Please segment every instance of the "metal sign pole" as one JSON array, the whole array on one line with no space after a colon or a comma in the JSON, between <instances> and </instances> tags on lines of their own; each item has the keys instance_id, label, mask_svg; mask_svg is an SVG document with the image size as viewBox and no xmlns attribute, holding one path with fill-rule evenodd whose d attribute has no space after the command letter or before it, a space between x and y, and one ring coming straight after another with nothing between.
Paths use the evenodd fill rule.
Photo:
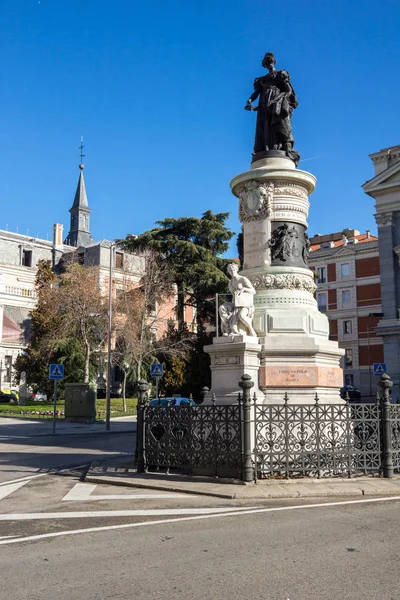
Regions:
<instances>
[{"instance_id":1,"label":"metal sign pole","mask_svg":"<svg viewBox=\"0 0 400 600\"><path fill-rule=\"evenodd\" d=\"M156 377L156 397L157 401L159 397L158 391L159 381L159 377Z\"/></svg>"},{"instance_id":2,"label":"metal sign pole","mask_svg":"<svg viewBox=\"0 0 400 600\"><path fill-rule=\"evenodd\" d=\"M54 390L53 394L54 398L53 417L53 434L57 433L56 432L56 413L57 393L57 379L54 379Z\"/></svg>"}]
</instances>

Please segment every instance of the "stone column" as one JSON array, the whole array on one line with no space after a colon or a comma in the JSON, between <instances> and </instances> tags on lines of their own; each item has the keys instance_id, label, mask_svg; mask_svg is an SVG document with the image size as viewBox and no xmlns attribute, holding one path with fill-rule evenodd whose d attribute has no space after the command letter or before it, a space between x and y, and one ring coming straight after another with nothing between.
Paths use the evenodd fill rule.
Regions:
<instances>
[{"instance_id":1,"label":"stone column","mask_svg":"<svg viewBox=\"0 0 400 600\"><path fill-rule=\"evenodd\" d=\"M393 396L397 397L400 393L400 146L394 146L369 155L374 165L375 176L362 185L364 192L374 198L376 211L375 217L378 227L381 291L382 317L376 329L376 335L382 337L384 348L384 359L395 386Z\"/></svg>"},{"instance_id":2,"label":"stone column","mask_svg":"<svg viewBox=\"0 0 400 600\"><path fill-rule=\"evenodd\" d=\"M343 374L339 362L344 352L337 343L329 340L329 328L327 316L318 311L314 293L316 288L312 271L308 269L307 258L308 252L307 219L309 207L308 197L314 190L316 178L308 172L297 169L290 159L278 156L265 158L253 163L250 170L235 177L231 183L232 192L239 198L239 218L243 224L244 250L244 267L242 274L249 278L256 290L253 326L258 334L261 347L259 377L259 387L265 394L264 402L278 403L283 402L284 393L288 392L290 403L312 403L317 392L321 402L340 402L339 389L343 384Z\"/></svg>"}]
</instances>

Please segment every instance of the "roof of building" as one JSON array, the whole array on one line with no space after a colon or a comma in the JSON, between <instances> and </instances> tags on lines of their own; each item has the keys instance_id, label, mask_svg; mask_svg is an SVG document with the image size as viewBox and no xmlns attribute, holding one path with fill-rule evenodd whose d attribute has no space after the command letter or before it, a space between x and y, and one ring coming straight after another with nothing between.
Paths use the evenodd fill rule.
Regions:
<instances>
[{"instance_id":1,"label":"roof of building","mask_svg":"<svg viewBox=\"0 0 400 600\"><path fill-rule=\"evenodd\" d=\"M363 234L356 235L352 238L343 237L343 239L331 241L329 243L331 248L336 248L348 245L349 239L357 240L357 243L374 242L378 240L378 237L372 235L368 232ZM323 242L311 244L310 249L311 252L321 249L321 245L323 245L328 242ZM328 249L324 247L323 249Z\"/></svg>"},{"instance_id":2,"label":"roof of building","mask_svg":"<svg viewBox=\"0 0 400 600\"><path fill-rule=\"evenodd\" d=\"M78 208L89 209L86 191L85 186L83 171L83 165L80 165L80 174L73 204L72 209Z\"/></svg>"}]
</instances>

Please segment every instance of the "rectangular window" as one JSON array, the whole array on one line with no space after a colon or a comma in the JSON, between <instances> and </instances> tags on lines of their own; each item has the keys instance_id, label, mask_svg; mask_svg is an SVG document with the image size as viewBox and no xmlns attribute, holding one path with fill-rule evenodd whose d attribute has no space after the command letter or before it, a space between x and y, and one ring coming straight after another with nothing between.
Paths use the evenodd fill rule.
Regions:
<instances>
[{"instance_id":1,"label":"rectangular window","mask_svg":"<svg viewBox=\"0 0 400 600\"><path fill-rule=\"evenodd\" d=\"M351 334L352 332L352 321L350 320L346 320L344 321L343 322L343 334Z\"/></svg>"},{"instance_id":2,"label":"rectangular window","mask_svg":"<svg viewBox=\"0 0 400 600\"><path fill-rule=\"evenodd\" d=\"M349 374L345 376L345 385L355 386L354 385L354 376L353 374Z\"/></svg>"},{"instance_id":3,"label":"rectangular window","mask_svg":"<svg viewBox=\"0 0 400 600\"><path fill-rule=\"evenodd\" d=\"M347 367L352 366L353 362L353 350L351 349L345 349L345 367Z\"/></svg>"},{"instance_id":4,"label":"rectangular window","mask_svg":"<svg viewBox=\"0 0 400 600\"><path fill-rule=\"evenodd\" d=\"M317 298L318 310L321 312L325 313L327 310L327 295L324 293L320 293L322 294L317 294Z\"/></svg>"},{"instance_id":5,"label":"rectangular window","mask_svg":"<svg viewBox=\"0 0 400 600\"><path fill-rule=\"evenodd\" d=\"M22 266L31 267L32 267L32 252L33 251L29 250L22 249L21 264Z\"/></svg>"},{"instance_id":6,"label":"rectangular window","mask_svg":"<svg viewBox=\"0 0 400 600\"><path fill-rule=\"evenodd\" d=\"M351 291L349 290L343 290L342 293L342 305L347 305L351 303Z\"/></svg>"},{"instance_id":7,"label":"rectangular window","mask_svg":"<svg viewBox=\"0 0 400 600\"><path fill-rule=\"evenodd\" d=\"M317 281L321 284L326 283L326 268L324 267L317 267L318 278Z\"/></svg>"},{"instance_id":8,"label":"rectangular window","mask_svg":"<svg viewBox=\"0 0 400 600\"><path fill-rule=\"evenodd\" d=\"M11 382L11 378L12 360L12 356L6 355L5 358L5 381L7 382Z\"/></svg>"},{"instance_id":9,"label":"rectangular window","mask_svg":"<svg viewBox=\"0 0 400 600\"><path fill-rule=\"evenodd\" d=\"M85 261L85 256L84 252L81 252L77 254L77 260L78 264L83 265L84 265Z\"/></svg>"},{"instance_id":10,"label":"rectangular window","mask_svg":"<svg viewBox=\"0 0 400 600\"><path fill-rule=\"evenodd\" d=\"M343 263L345 264L341 264L341 278L350 276L350 264L348 263Z\"/></svg>"},{"instance_id":11,"label":"rectangular window","mask_svg":"<svg viewBox=\"0 0 400 600\"><path fill-rule=\"evenodd\" d=\"M124 256L122 252L116 252L116 255L115 260L116 260L115 264L116 268L121 269L123 268L123 260Z\"/></svg>"}]
</instances>

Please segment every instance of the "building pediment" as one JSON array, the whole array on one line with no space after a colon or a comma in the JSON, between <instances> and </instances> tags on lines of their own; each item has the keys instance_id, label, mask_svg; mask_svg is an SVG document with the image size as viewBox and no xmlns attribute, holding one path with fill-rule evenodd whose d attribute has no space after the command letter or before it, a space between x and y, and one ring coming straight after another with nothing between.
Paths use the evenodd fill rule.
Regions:
<instances>
[{"instance_id":1,"label":"building pediment","mask_svg":"<svg viewBox=\"0 0 400 600\"><path fill-rule=\"evenodd\" d=\"M397 188L400 188L400 160L373 178L364 183L362 187L365 193L373 197L377 195L393 191Z\"/></svg>"}]
</instances>

